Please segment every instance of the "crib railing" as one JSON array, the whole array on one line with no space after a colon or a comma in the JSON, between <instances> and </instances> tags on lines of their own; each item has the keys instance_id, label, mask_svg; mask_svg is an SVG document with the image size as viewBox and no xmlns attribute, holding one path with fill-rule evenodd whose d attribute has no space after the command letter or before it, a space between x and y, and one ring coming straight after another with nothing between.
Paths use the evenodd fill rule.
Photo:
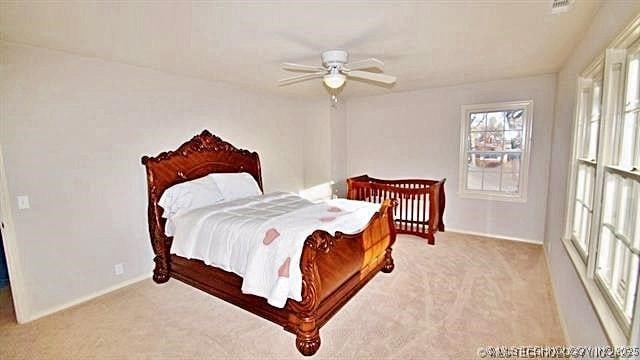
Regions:
<instances>
[{"instance_id":1,"label":"crib railing","mask_svg":"<svg viewBox=\"0 0 640 360\"><path fill-rule=\"evenodd\" d=\"M398 233L415 235L426 239L430 245L435 244L435 232L444 231L443 215L446 201L444 186L446 179L438 180L419 179L385 180L372 178L367 175L364 175L347 179L348 190L347 199L359 200L377 203L381 203L386 199L395 199L399 203L394 210L394 219Z\"/></svg>"}]
</instances>

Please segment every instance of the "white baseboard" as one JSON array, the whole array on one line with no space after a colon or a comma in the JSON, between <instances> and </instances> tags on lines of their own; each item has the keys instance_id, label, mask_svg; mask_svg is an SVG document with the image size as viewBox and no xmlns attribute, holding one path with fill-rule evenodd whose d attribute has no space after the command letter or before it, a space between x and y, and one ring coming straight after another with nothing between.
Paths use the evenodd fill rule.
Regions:
<instances>
[{"instance_id":1,"label":"white baseboard","mask_svg":"<svg viewBox=\"0 0 640 360\"><path fill-rule=\"evenodd\" d=\"M566 323L559 304L557 300L556 292L554 283L553 278L551 274L551 267L548 256L547 249L543 249L543 250L547 272L549 275L549 280L551 284L551 288L554 302L556 307L557 314L558 314L562 332L565 340L565 344L567 345L571 344L571 340L569 337L567 328Z\"/></svg>"},{"instance_id":2,"label":"white baseboard","mask_svg":"<svg viewBox=\"0 0 640 360\"><path fill-rule=\"evenodd\" d=\"M446 228L446 232L451 232L470 235L479 236L497 239L521 242L539 245L543 245L542 241L526 239L493 234L477 232L465 230Z\"/></svg>"},{"instance_id":3,"label":"white baseboard","mask_svg":"<svg viewBox=\"0 0 640 360\"><path fill-rule=\"evenodd\" d=\"M34 313L30 314L26 322L29 322L52 314L91 300L103 295L138 282L151 278L151 273L147 274L144 274L111 286L94 292L87 295L53 307Z\"/></svg>"}]
</instances>

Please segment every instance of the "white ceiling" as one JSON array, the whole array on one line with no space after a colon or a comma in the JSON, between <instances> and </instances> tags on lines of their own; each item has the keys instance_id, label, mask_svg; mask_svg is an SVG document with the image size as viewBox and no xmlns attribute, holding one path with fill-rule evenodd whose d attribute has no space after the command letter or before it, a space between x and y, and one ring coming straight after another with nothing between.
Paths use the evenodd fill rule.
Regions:
<instances>
[{"instance_id":1,"label":"white ceiling","mask_svg":"<svg viewBox=\"0 0 640 360\"><path fill-rule=\"evenodd\" d=\"M600 0L577 0L570 13L550 15L550 0L382 2L272 1L212 2L164 1L93 2L85 1L64 2L24 1L10 2L0 0L0 38L7 41L40 46L196 77L222 81L284 94L322 96L328 94L319 79L283 87L276 86L277 79L293 74L280 70L279 63L286 61L320 65L319 53L324 49L343 48L350 52L352 61L375 55L386 62L386 72L398 77L397 85L389 89L352 80L347 81L342 96L355 96L555 72L576 44L600 5Z\"/></svg>"}]
</instances>

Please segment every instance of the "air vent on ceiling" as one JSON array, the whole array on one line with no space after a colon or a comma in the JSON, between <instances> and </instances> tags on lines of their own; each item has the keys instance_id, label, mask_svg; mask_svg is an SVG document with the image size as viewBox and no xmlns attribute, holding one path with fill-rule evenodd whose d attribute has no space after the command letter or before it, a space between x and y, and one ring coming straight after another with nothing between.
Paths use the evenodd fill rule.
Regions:
<instances>
[{"instance_id":1,"label":"air vent on ceiling","mask_svg":"<svg viewBox=\"0 0 640 360\"><path fill-rule=\"evenodd\" d=\"M551 11L552 14L557 14L567 12L570 10L574 2L574 0L552 0Z\"/></svg>"}]
</instances>

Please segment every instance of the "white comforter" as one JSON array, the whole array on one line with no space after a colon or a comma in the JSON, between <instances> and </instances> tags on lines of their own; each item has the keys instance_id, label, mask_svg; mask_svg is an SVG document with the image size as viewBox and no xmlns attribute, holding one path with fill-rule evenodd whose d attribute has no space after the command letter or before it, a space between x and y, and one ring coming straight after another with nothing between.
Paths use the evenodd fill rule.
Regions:
<instances>
[{"instance_id":1,"label":"white comforter","mask_svg":"<svg viewBox=\"0 0 640 360\"><path fill-rule=\"evenodd\" d=\"M289 193L274 193L221 203L175 216L171 220L175 227L174 238L171 252L187 258L200 259L206 263L243 276L242 292L266 298L269 304L278 307L284 307L287 298L301 301L302 277L299 264L305 239L316 229L325 230L331 233L338 231L349 233L357 232L364 228L375 212L379 210L380 205L357 201L337 199L315 204Z\"/></svg>"}]
</instances>

